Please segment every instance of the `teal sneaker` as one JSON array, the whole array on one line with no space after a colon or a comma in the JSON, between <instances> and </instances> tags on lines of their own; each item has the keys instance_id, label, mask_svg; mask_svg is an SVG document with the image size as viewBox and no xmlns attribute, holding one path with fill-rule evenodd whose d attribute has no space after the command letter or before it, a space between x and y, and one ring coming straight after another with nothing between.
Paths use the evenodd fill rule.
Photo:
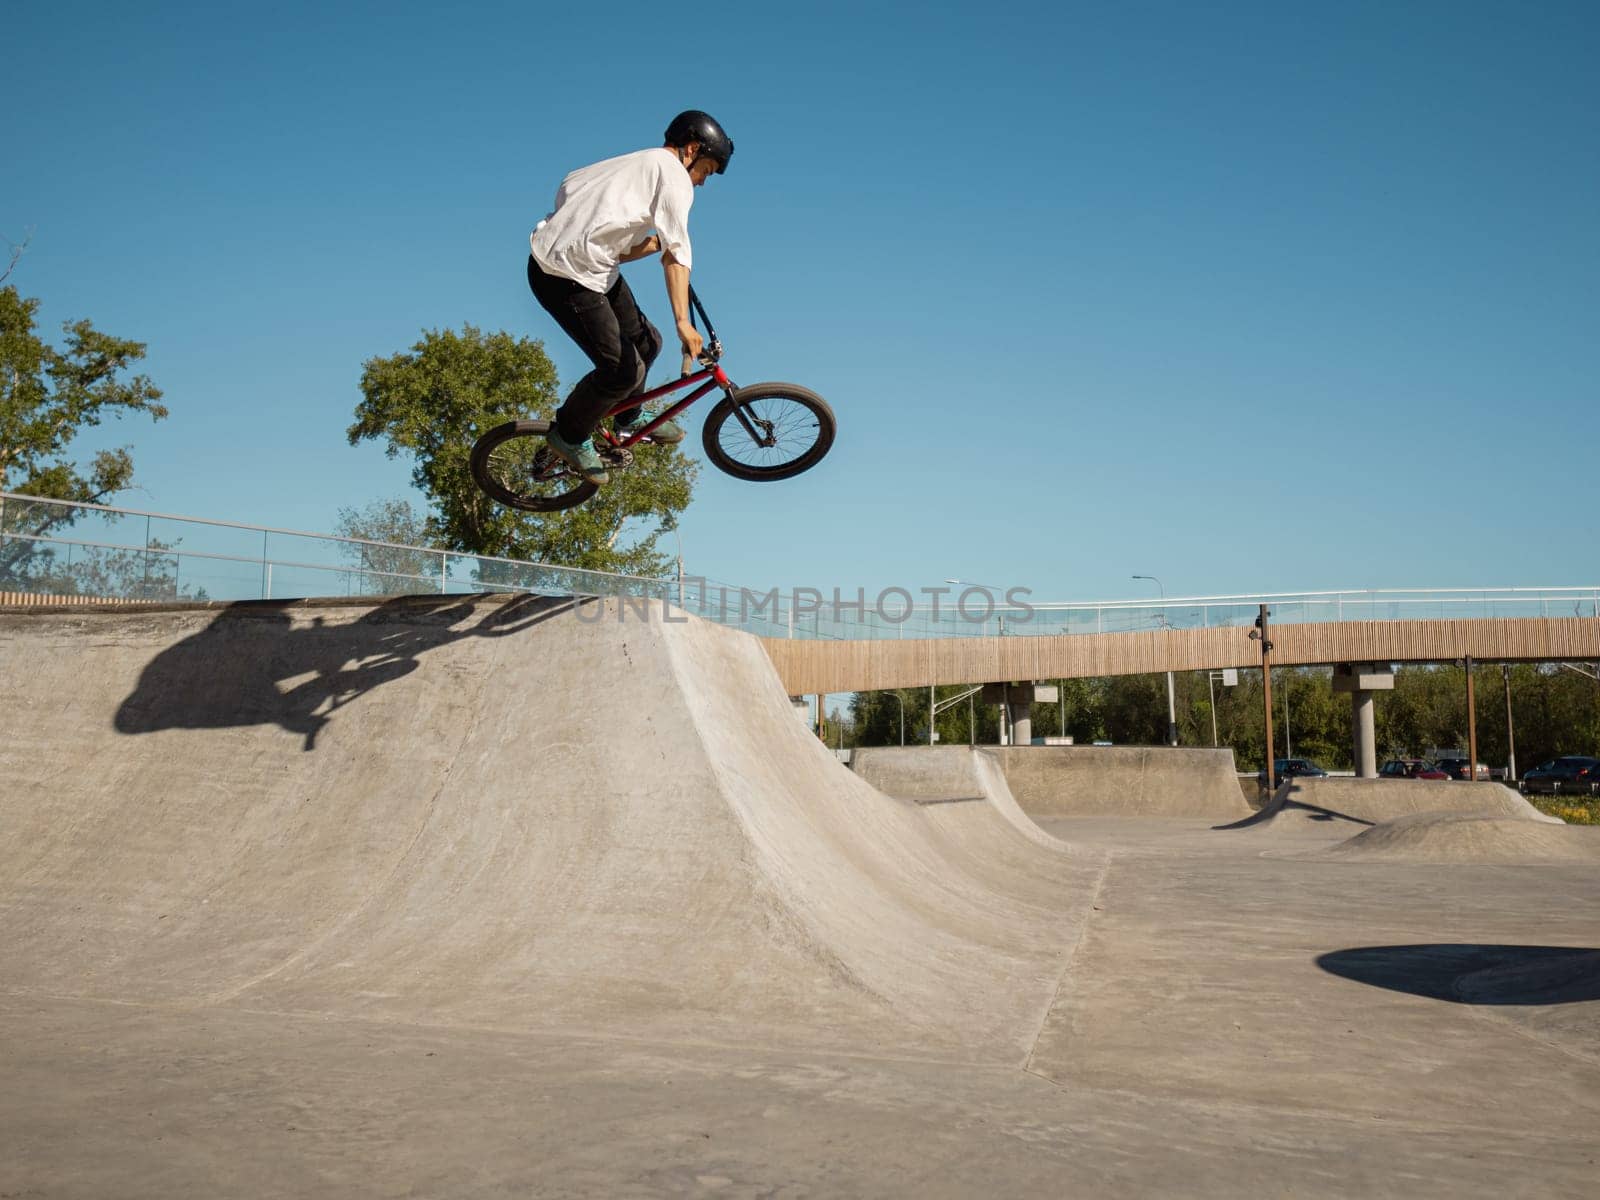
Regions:
<instances>
[{"instance_id":1,"label":"teal sneaker","mask_svg":"<svg viewBox=\"0 0 1600 1200\"><path fill-rule=\"evenodd\" d=\"M609 475L593 444L592 438L586 438L580 443L572 444L563 439L553 424L546 436L546 442L552 451L557 455L586 482L602 486L609 482Z\"/></svg>"},{"instance_id":2,"label":"teal sneaker","mask_svg":"<svg viewBox=\"0 0 1600 1200\"><path fill-rule=\"evenodd\" d=\"M619 437L628 437L646 426L653 418L653 414L639 408L631 420L624 421L620 414L613 422L613 432ZM685 431L674 420L667 420L655 428L650 434L648 440L659 444L670 445L684 441Z\"/></svg>"}]
</instances>

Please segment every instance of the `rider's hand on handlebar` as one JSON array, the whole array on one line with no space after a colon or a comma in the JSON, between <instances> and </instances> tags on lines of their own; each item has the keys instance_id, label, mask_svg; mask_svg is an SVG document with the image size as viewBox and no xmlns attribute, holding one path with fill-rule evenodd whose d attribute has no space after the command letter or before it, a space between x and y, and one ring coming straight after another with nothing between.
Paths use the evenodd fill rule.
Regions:
<instances>
[{"instance_id":1,"label":"rider's hand on handlebar","mask_svg":"<svg viewBox=\"0 0 1600 1200\"><path fill-rule=\"evenodd\" d=\"M687 321L680 321L677 325L677 331L684 355L692 361L698 361L704 348L704 340L700 332Z\"/></svg>"}]
</instances>

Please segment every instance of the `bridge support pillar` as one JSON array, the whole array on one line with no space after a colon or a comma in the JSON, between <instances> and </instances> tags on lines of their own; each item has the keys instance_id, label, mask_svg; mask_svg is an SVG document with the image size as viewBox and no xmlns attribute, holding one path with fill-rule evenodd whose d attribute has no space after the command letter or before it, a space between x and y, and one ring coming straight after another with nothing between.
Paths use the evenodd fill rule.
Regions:
<instances>
[{"instance_id":1,"label":"bridge support pillar","mask_svg":"<svg viewBox=\"0 0 1600 1200\"><path fill-rule=\"evenodd\" d=\"M1358 778L1375 778L1377 774L1374 691L1393 690L1394 680L1392 669L1388 664L1347 664L1335 665L1332 680L1332 690L1336 693L1348 693L1352 700L1352 737L1355 772Z\"/></svg>"},{"instance_id":2,"label":"bridge support pillar","mask_svg":"<svg viewBox=\"0 0 1600 1200\"><path fill-rule=\"evenodd\" d=\"M1031 682L985 683L982 695L983 703L1005 706L1012 730L1011 745L1022 746L1031 744L1031 707L1033 703L1055 703L1059 699L1056 685L1043 685Z\"/></svg>"},{"instance_id":3,"label":"bridge support pillar","mask_svg":"<svg viewBox=\"0 0 1600 1200\"><path fill-rule=\"evenodd\" d=\"M1013 745L1024 746L1031 744L1031 700L1013 700L1008 701L1008 707Z\"/></svg>"}]
</instances>

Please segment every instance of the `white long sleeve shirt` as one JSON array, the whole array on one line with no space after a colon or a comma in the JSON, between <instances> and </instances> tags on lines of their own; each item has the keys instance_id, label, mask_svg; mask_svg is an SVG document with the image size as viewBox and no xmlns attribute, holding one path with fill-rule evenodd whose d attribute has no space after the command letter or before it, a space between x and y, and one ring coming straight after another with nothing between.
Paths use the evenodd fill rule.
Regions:
<instances>
[{"instance_id":1,"label":"white long sleeve shirt","mask_svg":"<svg viewBox=\"0 0 1600 1200\"><path fill-rule=\"evenodd\" d=\"M557 193L554 210L536 226L529 239L533 257L547 273L573 280L589 290L605 293L618 281L621 256L653 232L684 268L693 264L686 220L695 195L688 171L670 149L655 148L615 157L574 171L563 180Z\"/></svg>"}]
</instances>

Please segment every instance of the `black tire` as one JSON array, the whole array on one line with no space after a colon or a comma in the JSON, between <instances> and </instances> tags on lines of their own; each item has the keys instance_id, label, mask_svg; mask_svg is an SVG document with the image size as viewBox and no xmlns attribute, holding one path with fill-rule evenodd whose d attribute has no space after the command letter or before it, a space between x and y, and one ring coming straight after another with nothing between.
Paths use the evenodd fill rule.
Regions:
<instances>
[{"instance_id":1,"label":"black tire","mask_svg":"<svg viewBox=\"0 0 1600 1200\"><path fill-rule=\"evenodd\" d=\"M474 480L485 493L506 506L526 511L541 512L559 511L577 506L594 495L599 488L571 473L563 462L553 472L536 468L535 461L541 450L550 455L543 441L552 424L542 420L518 420L504 423L488 431L475 442L471 452L470 467Z\"/></svg>"},{"instance_id":2,"label":"black tire","mask_svg":"<svg viewBox=\"0 0 1600 1200\"><path fill-rule=\"evenodd\" d=\"M703 425L703 447L708 459L723 472L746 481L768 481L790 478L815 466L831 448L836 432L836 421L830 406L817 394L793 384L770 382L736 389L735 400L724 398L713 407ZM764 445L752 438L735 411L737 405L773 444Z\"/></svg>"}]
</instances>

